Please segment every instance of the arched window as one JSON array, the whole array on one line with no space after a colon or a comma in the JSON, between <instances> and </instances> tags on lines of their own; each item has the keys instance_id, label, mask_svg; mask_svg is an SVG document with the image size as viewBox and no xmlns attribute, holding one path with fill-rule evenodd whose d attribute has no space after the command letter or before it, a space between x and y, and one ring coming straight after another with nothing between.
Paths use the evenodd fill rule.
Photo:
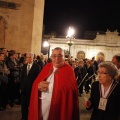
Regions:
<instances>
[{"instance_id":1,"label":"arched window","mask_svg":"<svg viewBox=\"0 0 120 120\"><path fill-rule=\"evenodd\" d=\"M85 53L83 51L79 51L77 54L77 59L81 60L79 59L85 59Z\"/></svg>"}]
</instances>

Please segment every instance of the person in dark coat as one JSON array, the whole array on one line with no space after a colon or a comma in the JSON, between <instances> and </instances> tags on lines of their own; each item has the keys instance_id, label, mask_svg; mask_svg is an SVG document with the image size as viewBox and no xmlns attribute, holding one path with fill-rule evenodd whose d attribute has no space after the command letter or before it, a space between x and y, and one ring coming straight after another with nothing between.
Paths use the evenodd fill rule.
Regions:
<instances>
[{"instance_id":1,"label":"person in dark coat","mask_svg":"<svg viewBox=\"0 0 120 120\"><path fill-rule=\"evenodd\" d=\"M91 77L95 75L94 74L93 68L91 64L91 61L89 60L86 61L87 68L87 72L88 74L86 78L85 91L87 93L91 92L90 91L92 80L93 77Z\"/></svg>"},{"instance_id":2,"label":"person in dark coat","mask_svg":"<svg viewBox=\"0 0 120 120\"><path fill-rule=\"evenodd\" d=\"M6 108L7 102L7 90L8 80L8 76L10 73L10 71L7 67L7 66L4 61L4 53L0 52L0 111L3 111L8 108Z\"/></svg>"},{"instance_id":3,"label":"person in dark coat","mask_svg":"<svg viewBox=\"0 0 120 120\"><path fill-rule=\"evenodd\" d=\"M30 97L32 86L33 83L37 77L40 72L41 69L39 65L33 62L33 60L34 54L30 53L26 53L26 58L27 64L24 64L21 72L21 82L20 86L21 96L21 105L22 119L20 120L28 120L28 112Z\"/></svg>"},{"instance_id":4,"label":"person in dark coat","mask_svg":"<svg viewBox=\"0 0 120 120\"><path fill-rule=\"evenodd\" d=\"M14 50L10 50L9 52L9 56L6 62L7 66L10 70L10 73L8 77L8 91L7 89L8 93L7 91L8 102L7 106L9 109L9 105L12 107L17 105L16 100L18 100L19 102L20 98L20 91L19 93L20 86L19 67L18 61L16 59L16 51Z\"/></svg>"},{"instance_id":5,"label":"person in dark coat","mask_svg":"<svg viewBox=\"0 0 120 120\"><path fill-rule=\"evenodd\" d=\"M103 62L99 64L98 75L98 79L99 81L94 82L92 85L90 97L88 101L85 101L85 106L88 110L93 109L92 113L91 118L90 120L120 120L120 84L115 80L117 75L118 78L118 70L116 66L113 63L109 62Z\"/></svg>"},{"instance_id":6,"label":"person in dark coat","mask_svg":"<svg viewBox=\"0 0 120 120\"><path fill-rule=\"evenodd\" d=\"M82 96L83 92L83 86L85 81L84 77L86 76L87 72L85 67L84 66L84 61L81 60L80 62L79 60L78 67L76 67L74 71L75 73L76 78L77 80L79 92L79 96Z\"/></svg>"},{"instance_id":7,"label":"person in dark coat","mask_svg":"<svg viewBox=\"0 0 120 120\"><path fill-rule=\"evenodd\" d=\"M36 59L37 57L36 63L41 66L41 70L43 68L44 64L39 55L37 55Z\"/></svg>"}]
</instances>

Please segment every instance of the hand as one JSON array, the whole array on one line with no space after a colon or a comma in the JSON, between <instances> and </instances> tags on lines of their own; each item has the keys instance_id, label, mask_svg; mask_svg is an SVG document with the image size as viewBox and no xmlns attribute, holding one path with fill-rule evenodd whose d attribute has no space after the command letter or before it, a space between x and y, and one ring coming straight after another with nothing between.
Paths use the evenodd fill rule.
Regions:
<instances>
[{"instance_id":1,"label":"hand","mask_svg":"<svg viewBox=\"0 0 120 120\"><path fill-rule=\"evenodd\" d=\"M88 100L84 102L84 106L87 108L89 108L91 105L91 101Z\"/></svg>"},{"instance_id":2,"label":"hand","mask_svg":"<svg viewBox=\"0 0 120 120\"><path fill-rule=\"evenodd\" d=\"M49 82L45 81L43 81L39 83L38 86L38 90L42 92L42 91L45 92L47 91L49 86Z\"/></svg>"}]
</instances>

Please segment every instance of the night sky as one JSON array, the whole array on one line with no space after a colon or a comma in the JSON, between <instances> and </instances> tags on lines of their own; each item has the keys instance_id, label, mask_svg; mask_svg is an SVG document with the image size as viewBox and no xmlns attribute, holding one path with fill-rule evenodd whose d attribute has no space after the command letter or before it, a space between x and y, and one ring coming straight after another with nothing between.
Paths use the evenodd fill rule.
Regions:
<instances>
[{"instance_id":1,"label":"night sky","mask_svg":"<svg viewBox=\"0 0 120 120\"><path fill-rule=\"evenodd\" d=\"M120 0L46 0L45 3L44 16L45 34L47 34L51 32L52 31L56 32L59 36L66 36L68 28L70 26L74 27L75 31L75 38L82 38L85 31L104 31L106 32L108 28L111 31L118 30L119 33L120 31Z\"/></svg>"}]
</instances>

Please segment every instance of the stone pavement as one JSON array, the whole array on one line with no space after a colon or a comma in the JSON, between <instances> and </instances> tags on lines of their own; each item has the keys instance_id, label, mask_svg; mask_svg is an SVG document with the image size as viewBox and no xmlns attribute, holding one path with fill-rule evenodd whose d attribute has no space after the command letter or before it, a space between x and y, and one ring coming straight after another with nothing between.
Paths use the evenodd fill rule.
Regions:
<instances>
[{"instance_id":1,"label":"stone pavement","mask_svg":"<svg viewBox=\"0 0 120 120\"><path fill-rule=\"evenodd\" d=\"M20 106L16 106L18 107L13 107L12 109L4 111L0 111L0 120L20 120L21 119L21 115ZM87 111L84 106L84 98L85 100L87 96L88 99L89 95L90 94L86 94L84 93L82 97L79 97L79 99L80 105L79 103L80 109L80 120L89 120L90 119L91 111Z\"/></svg>"},{"instance_id":2,"label":"stone pavement","mask_svg":"<svg viewBox=\"0 0 120 120\"><path fill-rule=\"evenodd\" d=\"M83 97L79 97L79 101L80 115L80 120L90 120L91 112L91 110L87 111L89 110L86 110L85 106L84 108L84 101L89 98L89 94L85 94L85 93L81 96Z\"/></svg>"}]
</instances>

